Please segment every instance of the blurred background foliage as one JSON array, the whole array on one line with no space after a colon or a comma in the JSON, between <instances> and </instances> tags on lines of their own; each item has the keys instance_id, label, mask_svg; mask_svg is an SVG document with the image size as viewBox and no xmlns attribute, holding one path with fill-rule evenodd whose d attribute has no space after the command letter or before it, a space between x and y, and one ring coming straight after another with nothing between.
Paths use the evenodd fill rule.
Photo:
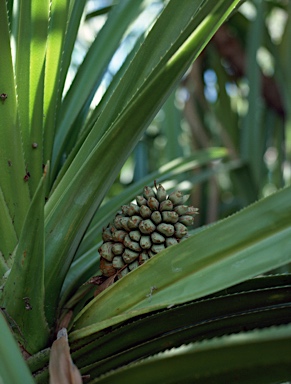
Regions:
<instances>
[{"instance_id":1,"label":"blurred background foliage","mask_svg":"<svg viewBox=\"0 0 291 384\"><path fill-rule=\"evenodd\" d=\"M214 147L226 147L229 155L226 159L205 165L205 169L195 169L177 174L163 185L167 188L174 187L190 191L193 205L199 207L200 214L196 221L196 226L205 225L232 214L260 198L268 195L290 183L291 175L291 75L288 69L291 56L291 2L286 0L263 1L259 0L246 1L234 15L222 26L184 77L181 83L162 108L125 164L109 193L108 198L116 196L129 186L177 158L186 157L198 150ZM120 68L124 59L139 39L143 39L144 32L162 8L162 0L151 3L125 34L124 40L112 60L92 102L92 107L96 105L108 87L114 75ZM81 27L71 67L72 77L94 36L101 28L114 1L108 0L93 0L88 2L86 14ZM202 170L205 175L197 185L197 176ZM194 186L192 180L196 175L196 182Z\"/></svg>"}]
</instances>

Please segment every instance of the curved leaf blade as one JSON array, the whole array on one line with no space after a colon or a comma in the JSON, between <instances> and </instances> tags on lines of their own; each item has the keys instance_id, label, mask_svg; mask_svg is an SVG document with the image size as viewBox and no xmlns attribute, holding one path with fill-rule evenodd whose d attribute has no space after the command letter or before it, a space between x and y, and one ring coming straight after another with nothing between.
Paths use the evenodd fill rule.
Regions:
<instances>
[{"instance_id":1,"label":"curved leaf blade","mask_svg":"<svg viewBox=\"0 0 291 384\"><path fill-rule=\"evenodd\" d=\"M161 308L199 298L215 292L290 262L291 230L290 220L291 210L290 198L291 188L289 187L250 206L242 211L195 234L179 244L166 249L139 268L104 291L87 305L76 318L76 329L91 325L129 311L141 310L150 311Z\"/></svg>"},{"instance_id":2,"label":"curved leaf blade","mask_svg":"<svg viewBox=\"0 0 291 384\"><path fill-rule=\"evenodd\" d=\"M77 37L78 32L80 25L81 20L85 5L86 5L86 0L75 0L70 2L70 5L68 23L64 44L64 52L62 60L62 65L60 71L60 84L59 82L60 91L62 94L66 79L66 78L72 57L72 54Z\"/></svg>"},{"instance_id":3,"label":"curved leaf blade","mask_svg":"<svg viewBox=\"0 0 291 384\"><path fill-rule=\"evenodd\" d=\"M272 275L252 279L226 290L221 291L202 300L195 301L148 314L136 313L135 317L131 319L129 311L127 320L118 316L120 321L113 325L109 320L106 328L106 321L70 333L70 341L73 360L84 375L89 373L92 379L112 370L167 349L198 341L240 332L246 332L254 329L282 325L290 322L291 306L289 305L291 296L291 275ZM48 361L43 361L43 365L32 367L34 372L46 367Z\"/></svg>"},{"instance_id":4,"label":"curved leaf blade","mask_svg":"<svg viewBox=\"0 0 291 384\"><path fill-rule=\"evenodd\" d=\"M178 347L183 344L239 332L289 323L290 321L291 308L289 304L291 295L290 276L278 276L250 280L246 283L233 287L233 292L229 294L224 291L204 299L145 315L137 315L125 322L94 332L100 323L71 333L70 338L72 342L73 357L79 367L87 374L90 369L90 374L97 376L141 358L163 351L167 348ZM270 283L275 285L267 288ZM91 334L87 331L91 328Z\"/></svg>"},{"instance_id":5,"label":"curved leaf blade","mask_svg":"<svg viewBox=\"0 0 291 384\"><path fill-rule=\"evenodd\" d=\"M268 383L279 382L290 379L291 371L291 325L270 329L250 332L192 344L168 351L145 360L114 371L92 381L92 383L102 383L119 384L138 381L143 384L150 383L154 381L166 383L199 383L210 379L217 383L226 383L236 382L241 384L252 383Z\"/></svg>"},{"instance_id":6,"label":"curved leaf blade","mask_svg":"<svg viewBox=\"0 0 291 384\"><path fill-rule=\"evenodd\" d=\"M96 89L99 84L110 61L119 44L121 39L129 24L137 15L140 10L142 0L137 0L133 2L131 0L127 0L120 3L113 8L105 25L101 30L89 50L75 77L73 82L64 99L60 113L60 118L58 124L58 128L54 145L52 169L55 175L59 162L66 144L66 141L72 132L73 123L81 109L86 103L88 99L92 99ZM114 27L114 35L112 32Z\"/></svg>"}]
</instances>

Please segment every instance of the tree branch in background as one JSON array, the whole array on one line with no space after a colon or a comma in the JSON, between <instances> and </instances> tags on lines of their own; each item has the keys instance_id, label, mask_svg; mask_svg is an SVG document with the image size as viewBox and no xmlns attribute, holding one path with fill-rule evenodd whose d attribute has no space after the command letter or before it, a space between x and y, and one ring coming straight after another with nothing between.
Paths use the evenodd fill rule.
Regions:
<instances>
[{"instance_id":1,"label":"tree branch in background","mask_svg":"<svg viewBox=\"0 0 291 384\"><path fill-rule=\"evenodd\" d=\"M227 60L232 70L234 79L238 79L244 76L246 71L246 55L244 50L237 38L231 33L230 28L226 25L222 25L213 37L212 41L219 53L221 57ZM279 88L273 77L270 77L262 74L262 94L267 105L271 108L284 119L285 117L285 109Z\"/></svg>"}]
</instances>

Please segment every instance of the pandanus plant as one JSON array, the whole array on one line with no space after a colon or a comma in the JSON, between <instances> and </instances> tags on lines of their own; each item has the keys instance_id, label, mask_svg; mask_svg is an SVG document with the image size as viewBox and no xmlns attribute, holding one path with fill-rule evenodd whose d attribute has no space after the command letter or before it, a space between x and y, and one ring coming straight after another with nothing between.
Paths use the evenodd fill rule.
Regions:
<instances>
[{"instance_id":1,"label":"pandanus plant","mask_svg":"<svg viewBox=\"0 0 291 384\"><path fill-rule=\"evenodd\" d=\"M65 383L81 382L102 383L202 382L277 382L291 379L290 275L264 275L268 271L291 262L291 191L288 187L211 226L195 232L182 241L188 224L192 224L196 208L187 208L180 192L165 193L159 184L184 171L228 156L226 150L212 148L175 161L133 184L115 197L104 199L121 169L147 127L187 70L220 26L240 5L241 0L167 0L147 32L140 36L122 65L112 78L101 100L93 107L92 101L113 56L131 24L152 1L123 0L109 6L106 22L90 46L67 91L64 89L86 0L2 0L0 4L0 134L0 262L1 292L0 381L4 383L46 383ZM124 256L124 248L134 253L137 268L129 267L126 275L120 278L129 263ZM117 230L125 232L120 242L113 239ZM133 233L134 220L139 220L138 234ZM108 266L117 255L119 263ZM148 229L149 220L156 227Z\"/></svg>"}]
</instances>

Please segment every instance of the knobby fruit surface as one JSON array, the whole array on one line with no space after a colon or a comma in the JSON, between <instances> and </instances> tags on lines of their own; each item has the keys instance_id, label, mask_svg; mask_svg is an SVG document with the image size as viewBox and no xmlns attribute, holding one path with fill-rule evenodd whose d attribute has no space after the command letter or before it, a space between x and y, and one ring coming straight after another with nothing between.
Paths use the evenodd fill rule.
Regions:
<instances>
[{"instance_id":1,"label":"knobby fruit surface","mask_svg":"<svg viewBox=\"0 0 291 384\"><path fill-rule=\"evenodd\" d=\"M164 187L160 184L154 188L146 186L143 191L143 196L136 196L136 203L132 203L121 207L121 211L117 212L114 220L103 231L102 237L103 243L98 250L100 255L100 269L104 277L108 277L116 275L120 278L169 246L177 244L188 235L188 226L193 225L195 216L198 210L192 206L184 205L190 195L184 195L179 190L168 195Z\"/></svg>"}]
</instances>

